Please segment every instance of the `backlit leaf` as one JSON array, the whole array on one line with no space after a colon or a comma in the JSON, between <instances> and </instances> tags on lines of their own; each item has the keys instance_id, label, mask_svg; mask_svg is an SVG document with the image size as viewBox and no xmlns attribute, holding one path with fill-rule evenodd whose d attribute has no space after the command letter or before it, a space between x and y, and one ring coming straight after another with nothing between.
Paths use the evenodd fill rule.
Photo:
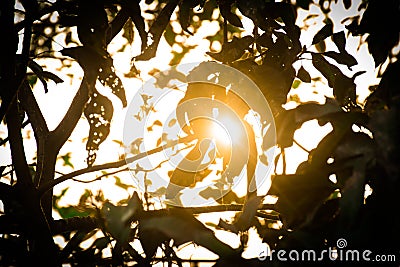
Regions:
<instances>
[{"instance_id":1,"label":"backlit leaf","mask_svg":"<svg viewBox=\"0 0 400 267\"><path fill-rule=\"evenodd\" d=\"M152 58L156 55L157 48L162 35L167 25L169 24L171 16L178 4L180 0L170 0L165 6L158 15L150 28L149 32L152 39L152 43L146 47L142 53L139 56L135 57L135 60L148 60Z\"/></svg>"},{"instance_id":2,"label":"backlit leaf","mask_svg":"<svg viewBox=\"0 0 400 267\"><path fill-rule=\"evenodd\" d=\"M96 92L95 92L85 107L84 114L89 123L90 127L89 131L89 135L86 146L86 149L88 152L87 162L88 166L92 166L96 158L96 154L99 147L102 142L106 139L109 134L110 130L110 126L111 120L113 116L113 109L112 102L106 97Z\"/></svg>"},{"instance_id":3,"label":"backlit leaf","mask_svg":"<svg viewBox=\"0 0 400 267\"><path fill-rule=\"evenodd\" d=\"M309 83L311 82L311 77L309 73L305 70L303 66L301 66L297 73L297 76L300 80L304 82Z\"/></svg>"},{"instance_id":4,"label":"backlit leaf","mask_svg":"<svg viewBox=\"0 0 400 267\"><path fill-rule=\"evenodd\" d=\"M331 23L327 23L317 32L313 38L312 43L313 45L318 43L328 37L332 35L333 33L333 24Z\"/></svg>"},{"instance_id":5,"label":"backlit leaf","mask_svg":"<svg viewBox=\"0 0 400 267\"><path fill-rule=\"evenodd\" d=\"M326 51L328 52L324 52L323 55L327 56L333 59L337 62L341 64L347 65L349 68L357 64L357 60L351 55L345 51L340 52L340 53L332 51Z\"/></svg>"}]
</instances>

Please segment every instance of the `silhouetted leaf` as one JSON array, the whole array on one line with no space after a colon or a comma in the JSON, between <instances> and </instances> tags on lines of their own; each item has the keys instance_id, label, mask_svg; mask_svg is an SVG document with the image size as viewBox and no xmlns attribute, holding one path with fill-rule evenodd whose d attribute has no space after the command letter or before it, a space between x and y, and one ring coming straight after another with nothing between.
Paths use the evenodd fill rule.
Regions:
<instances>
[{"instance_id":1,"label":"silhouetted leaf","mask_svg":"<svg viewBox=\"0 0 400 267\"><path fill-rule=\"evenodd\" d=\"M346 43L346 39L344 31L340 31L340 32L335 33L332 35L332 39L335 44L340 52L346 51L345 49Z\"/></svg>"},{"instance_id":2,"label":"silhouetted leaf","mask_svg":"<svg viewBox=\"0 0 400 267\"><path fill-rule=\"evenodd\" d=\"M346 9L349 9L351 7L352 3L352 1L350 0L343 0L344 5Z\"/></svg>"},{"instance_id":3,"label":"silhouetted leaf","mask_svg":"<svg viewBox=\"0 0 400 267\"><path fill-rule=\"evenodd\" d=\"M94 2L84 1L80 1L78 12L78 23L77 30L79 39L84 46L93 47L97 49L105 49L105 36L108 25L107 13L105 11L103 2L99 1Z\"/></svg>"},{"instance_id":4,"label":"silhouetted leaf","mask_svg":"<svg viewBox=\"0 0 400 267\"><path fill-rule=\"evenodd\" d=\"M242 211L239 215L235 222L235 224L236 228L240 231L245 231L249 229L254 223L255 216L264 198L264 197L260 196L256 196L247 200L244 204Z\"/></svg>"},{"instance_id":5,"label":"silhouetted leaf","mask_svg":"<svg viewBox=\"0 0 400 267\"><path fill-rule=\"evenodd\" d=\"M189 242L193 242L208 249L222 257L227 257L235 255L236 251L226 244L222 242L214 235L213 231L206 227L191 215L187 214L183 214L183 212L174 212L169 215L150 218L142 219L140 223L141 230L156 231L171 239L173 239L176 246Z\"/></svg>"},{"instance_id":6,"label":"silhouetted leaf","mask_svg":"<svg viewBox=\"0 0 400 267\"><path fill-rule=\"evenodd\" d=\"M190 34L194 34L188 30L188 28L190 24L192 12L192 8L193 8L198 5L200 1L198 0L189 0L185 1L181 1L179 5L179 21L181 26L184 31Z\"/></svg>"},{"instance_id":7,"label":"silhouetted leaf","mask_svg":"<svg viewBox=\"0 0 400 267\"><path fill-rule=\"evenodd\" d=\"M60 51L63 55L71 57L78 61L79 64L85 72L87 74L96 75L101 63L108 55L107 51L101 50L96 50L90 47L83 46L74 47L65 48Z\"/></svg>"},{"instance_id":8,"label":"silhouetted leaf","mask_svg":"<svg viewBox=\"0 0 400 267\"><path fill-rule=\"evenodd\" d=\"M297 5L306 10L309 10L309 5L314 1L310 0L297 0L296 3Z\"/></svg>"},{"instance_id":9,"label":"silhouetted leaf","mask_svg":"<svg viewBox=\"0 0 400 267\"><path fill-rule=\"evenodd\" d=\"M273 41L272 34L268 32L266 32L264 33L258 37L256 41L258 45L260 45L264 47L270 48L274 43Z\"/></svg>"},{"instance_id":10,"label":"silhouetted leaf","mask_svg":"<svg viewBox=\"0 0 400 267\"><path fill-rule=\"evenodd\" d=\"M325 24L323 28L322 28L317 32L313 38L312 43L313 45L318 43L328 37L332 35L333 33L333 25L332 23L329 23Z\"/></svg>"},{"instance_id":11,"label":"silhouetted leaf","mask_svg":"<svg viewBox=\"0 0 400 267\"><path fill-rule=\"evenodd\" d=\"M232 41L223 44L221 51L217 53L209 52L207 52L208 55L214 58L219 61L224 62L232 62L239 59L244 53L246 49L248 49L251 44L253 43L254 39L253 37L248 35L240 38L234 36L232 40Z\"/></svg>"},{"instance_id":12,"label":"silhouetted leaf","mask_svg":"<svg viewBox=\"0 0 400 267\"><path fill-rule=\"evenodd\" d=\"M55 74L51 72L46 71L42 71L44 72L41 72L41 76L46 79L49 79L55 82L56 83L60 83L65 82L62 79Z\"/></svg>"},{"instance_id":13,"label":"silhouetted leaf","mask_svg":"<svg viewBox=\"0 0 400 267\"><path fill-rule=\"evenodd\" d=\"M335 189L334 185L328 178L329 174L327 172L320 171L316 172L307 172L302 174L284 175L277 175L273 177L271 187L268 194L278 196L278 200L275 205L276 208L283 218L284 222L290 227L298 226L311 220L313 216L313 214Z\"/></svg>"},{"instance_id":14,"label":"silhouetted leaf","mask_svg":"<svg viewBox=\"0 0 400 267\"><path fill-rule=\"evenodd\" d=\"M106 97L96 92L94 93L89 102L85 107L84 114L88 121L90 126L89 137L86 145L86 149L88 152L87 163L90 167L94 162L96 158L96 153L99 148L99 146L107 137L110 131L110 126L111 120L113 116L113 109L112 102Z\"/></svg>"},{"instance_id":15,"label":"silhouetted leaf","mask_svg":"<svg viewBox=\"0 0 400 267\"><path fill-rule=\"evenodd\" d=\"M219 0L218 3L220 12L224 19L226 19L228 22L237 27L243 28L243 25L240 18L235 14L231 11L233 2L228 0Z\"/></svg>"},{"instance_id":16,"label":"silhouetted leaf","mask_svg":"<svg viewBox=\"0 0 400 267\"><path fill-rule=\"evenodd\" d=\"M123 1L123 8L126 8L132 21L135 25L141 39L141 49L143 52L147 45L147 33L145 29L145 24L144 19L141 14L141 11L139 3L140 1L135 0L133 1Z\"/></svg>"},{"instance_id":17,"label":"silhouetted leaf","mask_svg":"<svg viewBox=\"0 0 400 267\"><path fill-rule=\"evenodd\" d=\"M171 16L178 4L180 0L170 0L165 6L158 15L150 28L149 32L152 39L152 43L144 49L142 53L134 58L136 60L148 60L152 58L156 55L157 48L161 37L167 25L169 24Z\"/></svg>"},{"instance_id":18,"label":"silhouetted leaf","mask_svg":"<svg viewBox=\"0 0 400 267\"><path fill-rule=\"evenodd\" d=\"M45 93L49 92L48 91L47 85L47 81L48 79L52 80L56 83L60 83L64 81L56 75L50 72L46 71L44 71L42 67L34 61L33 60L29 60L28 63L29 68L34 72L42 83L44 88Z\"/></svg>"},{"instance_id":19,"label":"silhouetted leaf","mask_svg":"<svg viewBox=\"0 0 400 267\"><path fill-rule=\"evenodd\" d=\"M325 40L323 40L321 41L316 44L315 43L315 48L316 48L318 52L322 53L326 51L326 44Z\"/></svg>"},{"instance_id":20,"label":"silhouetted leaf","mask_svg":"<svg viewBox=\"0 0 400 267\"><path fill-rule=\"evenodd\" d=\"M333 59L337 62L341 64L347 65L349 68L357 64L357 60L351 55L345 51L343 51L339 53L332 51L326 51L328 52L324 52L323 55L327 56Z\"/></svg>"},{"instance_id":21,"label":"silhouetted leaf","mask_svg":"<svg viewBox=\"0 0 400 267\"><path fill-rule=\"evenodd\" d=\"M311 82L311 77L309 73L305 70L303 66L301 66L297 73L297 77L304 82L309 83Z\"/></svg>"},{"instance_id":22,"label":"silhouetted leaf","mask_svg":"<svg viewBox=\"0 0 400 267\"><path fill-rule=\"evenodd\" d=\"M335 80L338 75L340 76L344 76L340 69L327 61L321 54L313 53L312 54L312 62L314 66L317 70L321 72L321 74L327 79L329 87L333 87L335 83Z\"/></svg>"},{"instance_id":23,"label":"silhouetted leaf","mask_svg":"<svg viewBox=\"0 0 400 267\"><path fill-rule=\"evenodd\" d=\"M142 203L135 191L133 195L129 200L126 206L116 206L109 202L106 202L103 206L101 210L102 215L105 222L105 226L112 236L124 245L128 240L131 229L131 223L135 220L134 216L141 212L143 208Z\"/></svg>"}]
</instances>

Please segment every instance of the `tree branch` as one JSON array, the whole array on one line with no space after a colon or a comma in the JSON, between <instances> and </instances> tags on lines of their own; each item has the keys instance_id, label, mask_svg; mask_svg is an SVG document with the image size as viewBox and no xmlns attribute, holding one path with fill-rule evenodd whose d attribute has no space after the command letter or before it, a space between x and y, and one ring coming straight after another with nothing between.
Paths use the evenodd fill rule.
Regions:
<instances>
[{"instance_id":1,"label":"tree branch","mask_svg":"<svg viewBox=\"0 0 400 267\"><path fill-rule=\"evenodd\" d=\"M11 152L12 162L16 173L17 179L17 183L22 184L26 186L32 186L32 180L28 164L25 155L23 140L21 132L21 117L18 111L17 102L14 98L10 105L9 111L6 115L7 126Z\"/></svg>"},{"instance_id":2,"label":"tree branch","mask_svg":"<svg viewBox=\"0 0 400 267\"><path fill-rule=\"evenodd\" d=\"M220 205L200 207L179 207L166 209L152 210L142 211L136 218L131 218L132 220L149 218L163 216L167 216L173 209L185 211L195 215L199 214L216 212L235 211L242 211L244 204L226 204L224 205ZM55 220L52 225L52 231L54 235L59 234L65 232L69 232L79 230L92 230L101 227L102 222L97 218L89 216L84 217L76 217L65 219ZM263 204L257 209L260 211L270 210L274 210L275 208L273 204ZM278 216L275 216L259 212L257 212L256 216L276 220Z\"/></svg>"},{"instance_id":3,"label":"tree branch","mask_svg":"<svg viewBox=\"0 0 400 267\"><path fill-rule=\"evenodd\" d=\"M43 116L36 100L27 81L25 80L21 89L20 98L23 107L27 114L32 126L34 133L36 141L37 149L37 164L36 173L34 179L34 183L35 187L39 185L40 180L43 175L43 171L45 163L45 157L46 145L47 139L49 135L49 130L46 122Z\"/></svg>"},{"instance_id":4,"label":"tree branch","mask_svg":"<svg viewBox=\"0 0 400 267\"><path fill-rule=\"evenodd\" d=\"M65 175L63 175L53 180L51 180L44 184L39 187L39 194L41 195L43 194L58 184L73 178L77 176L93 172L102 170L115 168L119 168L128 164L136 161L145 157L156 153L161 152L166 149L174 146L180 143L188 143L195 140L194 136L188 136L176 141L172 141L165 145L152 149L148 151L142 152L132 157L113 162L102 164L84 168L79 170L74 171Z\"/></svg>"}]
</instances>

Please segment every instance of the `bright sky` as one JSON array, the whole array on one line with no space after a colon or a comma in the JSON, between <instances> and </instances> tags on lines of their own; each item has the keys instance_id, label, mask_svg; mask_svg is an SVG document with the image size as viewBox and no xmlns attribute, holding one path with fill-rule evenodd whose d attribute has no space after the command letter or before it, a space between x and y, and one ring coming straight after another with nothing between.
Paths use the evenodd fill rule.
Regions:
<instances>
[{"instance_id":1,"label":"bright sky","mask_svg":"<svg viewBox=\"0 0 400 267\"><path fill-rule=\"evenodd\" d=\"M41 84L37 83L34 92L46 120L50 129L54 129L62 118L78 88L82 78L83 73L78 64L73 62L69 73L74 74L74 79L70 79L64 71L59 71L60 63L56 60L39 61L40 64L45 64L49 71L57 73L65 82L57 85L51 82L49 84L49 92L45 94ZM96 163L102 163L118 160L125 152L117 141L122 140L122 132L126 111L108 89L104 88L101 91L112 99L114 104L114 115L110 134L106 142L101 145L98 153ZM95 191L102 190L107 198L117 201L127 197L133 193L134 187L126 191L114 186L114 179L103 178L103 180L88 184L80 184L70 180L55 187L54 193L58 195L63 188L71 186L71 189L62 200L61 205L75 204L85 187ZM368 86L377 82L373 61L367 50L367 45L362 45L358 50L359 38L352 37L348 38L347 51L357 56L359 63L352 71L343 69L348 74L363 70L368 71L356 79L357 93L361 102L365 99L368 93ZM123 78L127 96L129 102L147 79L146 73L153 68L166 69L172 57L171 48L162 38L156 57L148 62L136 62L137 67L142 73L142 79ZM85 147L89 127L85 119L82 119L66 144L60 151L60 156L71 152L71 161L76 171L87 166L85 161L87 154ZM198 32L193 36L184 37L188 45L198 45L183 58L182 63L206 61L212 59L204 53L209 49L209 41L204 38L215 34L218 30L218 23L204 21ZM129 71L131 58L136 55L140 49L139 35L135 31L135 42L124 51L119 51L123 39L118 35L107 48L113 57L115 66L121 77ZM309 150L315 147L321 138L331 130L330 126L319 127L316 121L311 121L304 124L302 128L296 132L295 139L304 147ZM313 87L303 83L296 89L292 90L291 94L298 94L303 101L310 100L323 101L325 96L332 96L332 91L323 81ZM295 145L287 150L288 165L286 173L293 173L299 163L307 159L307 153ZM322 27L323 15L306 21L310 29L302 35L302 43L309 46L315 33ZM351 10L345 11L340 0L338 4L332 4L332 16L336 21L340 21L344 18L358 13L355 3ZM32 129L28 126L22 135L32 137L25 141L28 162L32 162L35 155L35 146ZM256 257L261 251L259 238L250 238L249 250L245 252L245 257ZM222 231L216 231L217 236L225 240L229 240L232 246L237 246L240 242L236 235ZM2 165L11 163L7 145L0 148L0 161ZM321 14L316 7L312 6L309 12L300 10L298 26L303 26L302 19L310 14ZM67 173L73 171L72 167L62 165L62 159L57 164L57 171ZM204 214L198 217L205 221L214 221L217 225L219 217ZM126 183L134 185L132 177L127 173L117 175ZM303 66L311 72L311 76L318 76L311 66L310 60L303 60ZM252 24L250 20L244 19L245 34L252 31ZM188 258L193 251L193 247L187 246L180 253ZM76 178L82 180L93 180L97 174L89 174ZM196 250L197 257L204 257L208 253L203 250ZM341 31L344 27L336 22L334 32ZM1 136L5 136L6 132L5 126L1 124L0 131ZM63 43L63 38L59 38L56 42ZM255 231L250 231L251 236L256 236ZM331 48L332 44L327 43L327 49ZM294 107L293 103L289 103L288 108ZM63 48L56 46L56 51ZM174 24L174 28L180 26Z\"/></svg>"}]
</instances>

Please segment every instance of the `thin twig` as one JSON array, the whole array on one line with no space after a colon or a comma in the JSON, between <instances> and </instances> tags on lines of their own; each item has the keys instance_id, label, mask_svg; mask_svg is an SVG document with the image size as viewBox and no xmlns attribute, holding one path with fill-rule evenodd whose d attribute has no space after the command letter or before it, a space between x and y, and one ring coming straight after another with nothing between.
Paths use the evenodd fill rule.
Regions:
<instances>
[{"instance_id":1,"label":"thin twig","mask_svg":"<svg viewBox=\"0 0 400 267\"><path fill-rule=\"evenodd\" d=\"M293 142L303 150L308 153L310 153L310 151L308 150L294 139L293 138Z\"/></svg>"},{"instance_id":2,"label":"thin twig","mask_svg":"<svg viewBox=\"0 0 400 267\"><path fill-rule=\"evenodd\" d=\"M104 177L116 174L123 171L128 171L129 169L127 166L126 168L120 169L112 172L106 173L103 174L99 176L94 179L86 181L72 178L73 181L83 183L90 183L100 180Z\"/></svg>"}]
</instances>

